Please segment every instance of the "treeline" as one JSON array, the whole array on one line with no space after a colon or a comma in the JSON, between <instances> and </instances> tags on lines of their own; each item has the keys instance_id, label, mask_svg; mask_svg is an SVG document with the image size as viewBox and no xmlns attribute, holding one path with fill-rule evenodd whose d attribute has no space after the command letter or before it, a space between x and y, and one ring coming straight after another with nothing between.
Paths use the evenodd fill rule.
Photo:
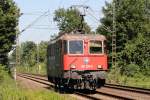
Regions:
<instances>
[{"instance_id":1,"label":"treeline","mask_svg":"<svg viewBox=\"0 0 150 100\"><path fill-rule=\"evenodd\" d=\"M20 66L32 67L36 65L38 64L36 63L44 63L46 64L47 55L46 57L47 52L47 48L48 42L46 41L42 41L38 44L37 44L32 41L27 41L22 43L21 43L19 52L18 52L20 56Z\"/></svg>"}]
</instances>

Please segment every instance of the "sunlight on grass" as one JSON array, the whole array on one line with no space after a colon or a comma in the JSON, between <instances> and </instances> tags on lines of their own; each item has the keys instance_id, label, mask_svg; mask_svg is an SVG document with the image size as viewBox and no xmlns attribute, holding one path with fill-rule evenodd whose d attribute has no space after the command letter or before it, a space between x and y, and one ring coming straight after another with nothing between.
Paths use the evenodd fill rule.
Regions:
<instances>
[{"instance_id":1,"label":"sunlight on grass","mask_svg":"<svg viewBox=\"0 0 150 100\"><path fill-rule=\"evenodd\" d=\"M0 73L1 79L4 79L2 80L4 81L0 80L0 100L69 100L67 99L72 100L73 100L75 99L71 97L66 94L60 94L53 91L44 89L42 90L43 89L39 90L34 90L23 88L19 85L16 85L14 80L6 73L8 72L3 71L1 72Z\"/></svg>"},{"instance_id":2,"label":"sunlight on grass","mask_svg":"<svg viewBox=\"0 0 150 100\"><path fill-rule=\"evenodd\" d=\"M142 75L143 74L136 74L132 77L129 77L125 75L121 75L118 70L114 69L116 70L112 70L108 73L107 82L108 83L117 84L129 86L137 87L150 89L150 77Z\"/></svg>"}]
</instances>

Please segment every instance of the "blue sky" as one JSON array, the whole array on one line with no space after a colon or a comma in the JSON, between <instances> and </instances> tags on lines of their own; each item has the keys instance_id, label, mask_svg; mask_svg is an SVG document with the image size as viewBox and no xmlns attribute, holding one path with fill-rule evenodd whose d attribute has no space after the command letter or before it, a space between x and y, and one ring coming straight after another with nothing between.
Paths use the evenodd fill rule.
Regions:
<instances>
[{"instance_id":1,"label":"blue sky","mask_svg":"<svg viewBox=\"0 0 150 100\"><path fill-rule=\"evenodd\" d=\"M92 10L89 9L89 10L85 19L86 19L86 21L92 28L92 30L95 30L99 23L98 20L103 16L101 10L104 5L105 5L105 1L111 2L113 0L14 0L19 8L20 8L21 13L23 13L24 14L20 17L19 24L19 29L20 31L26 27L30 24L37 18L45 12L49 11L47 12L49 13L42 17L33 25L25 31L19 36L19 40L22 42L29 41L33 41L37 43L38 43L41 41L47 41L51 38L49 37L54 34L59 32L57 26L55 22L53 22L54 11L58 9L59 8L68 8L73 5L79 5L83 4L89 6ZM92 17L91 15L92 13ZM93 17L94 16L96 17Z\"/></svg>"}]
</instances>

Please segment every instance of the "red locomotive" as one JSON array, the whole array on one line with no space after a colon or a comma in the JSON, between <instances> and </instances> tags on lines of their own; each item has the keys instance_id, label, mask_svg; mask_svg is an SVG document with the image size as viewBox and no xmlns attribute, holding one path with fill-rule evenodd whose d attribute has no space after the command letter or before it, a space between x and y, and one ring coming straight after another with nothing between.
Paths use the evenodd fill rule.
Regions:
<instances>
[{"instance_id":1,"label":"red locomotive","mask_svg":"<svg viewBox=\"0 0 150 100\"><path fill-rule=\"evenodd\" d=\"M47 70L48 80L58 86L65 86L77 89L87 89L94 90L105 84L105 80L106 72L108 68L107 60L106 47L106 40L105 36L96 34L67 34L67 33L61 35L50 41L47 51Z\"/></svg>"}]
</instances>

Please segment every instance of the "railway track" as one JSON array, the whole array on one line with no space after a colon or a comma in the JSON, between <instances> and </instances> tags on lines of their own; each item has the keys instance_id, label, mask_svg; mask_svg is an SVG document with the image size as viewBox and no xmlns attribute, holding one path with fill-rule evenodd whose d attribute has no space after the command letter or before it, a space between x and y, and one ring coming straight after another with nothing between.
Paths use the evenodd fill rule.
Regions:
<instances>
[{"instance_id":1,"label":"railway track","mask_svg":"<svg viewBox=\"0 0 150 100\"><path fill-rule=\"evenodd\" d=\"M146 94L150 95L150 89L139 88L137 87L125 86L112 84L105 84L105 87L109 88L118 89L126 91L136 92L139 93Z\"/></svg>"},{"instance_id":2,"label":"railway track","mask_svg":"<svg viewBox=\"0 0 150 100\"><path fill-rule=\"evenodd\" d=\"M111 84L106 84L105 86L100 89L98 89L94 92L92 91L85 91L87 90L81 91L77 91L79 90L71 92L74 96L78 96L83 98L86 99L98 100L102 99L107 100L117 100L115 99L122 100L133 100L137 99L144 100L150 100L150 90L148 89L137 88L133 87L123 86ZM30 74L26 73L23 74L21 73L16 74L20 77L28 79L39 83L47 85L53 88L54 90L55 88L54 84L53 84L49 82L48 81L45 75ZM133 94L134 95L129 95L129 94ZM136 98L136 94L138 95Z\"/></svg>"}]
</instances>

